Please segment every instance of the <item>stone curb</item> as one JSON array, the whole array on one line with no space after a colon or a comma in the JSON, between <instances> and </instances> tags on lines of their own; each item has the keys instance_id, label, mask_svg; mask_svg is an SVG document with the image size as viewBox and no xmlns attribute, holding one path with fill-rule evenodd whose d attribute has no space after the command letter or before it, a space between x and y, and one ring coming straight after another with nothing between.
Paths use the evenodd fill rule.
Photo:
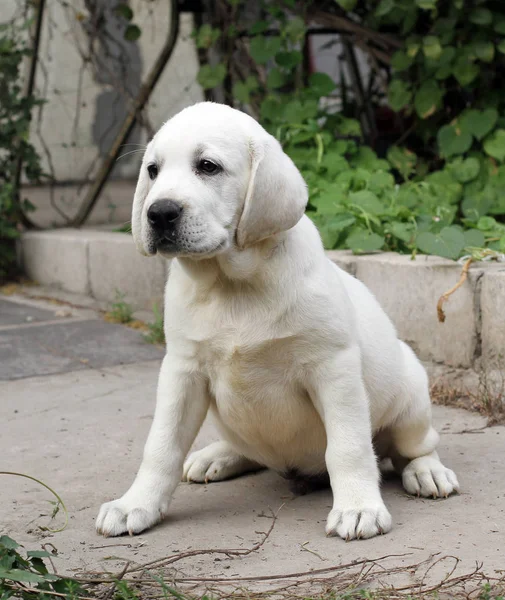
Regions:
<instances>
[{"instance_id":1,"label":"stone curb","mask_svg":"<svg viewBox=\"0 0 505 600\"><path fill-rule=\"evenodd\" d=\"M365 283L375 295L396 326L400 337L409 343L423 361L455 368L469 368L484 364L492 368L504 368L499 364L505 352L505 265L498 263L479 263L472 266L467 280L445 305L446 322L438 323L436 305L439 297L460 279L461 266L449 260L432 256L418 256L414 261L408 256L391 253L357 256L348 251L328 251L327 256L339 266ZM114 302L118 290L125 295L125 299L136 309L152 309L154 303L161 305L168 263L160 258L147 259L137 252L130 236L123 233L91 230L62 229L50 231L24 233L18 246L21 263L27 276L40 284L54 286L69 292L88 295L100 301Z\"/></svg>"}]
</instances>

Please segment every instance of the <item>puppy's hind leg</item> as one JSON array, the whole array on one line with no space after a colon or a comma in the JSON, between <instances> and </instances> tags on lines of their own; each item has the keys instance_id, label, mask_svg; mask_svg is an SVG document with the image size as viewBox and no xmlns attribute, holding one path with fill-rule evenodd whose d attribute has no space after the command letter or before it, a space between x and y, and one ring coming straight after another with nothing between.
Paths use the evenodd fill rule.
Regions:
<instances>
[{"instance_id":1,"label":"puppy's hind leg","mask_svg":"<svg viewBox=\"0 0 505 600\"><path fill-rule=\"evenodd\" d=\"M228 442L224 441L220 441L211 444L201 450L192 453L185 461L183 472L183 481L201 483L205 483L219 481L239 476L248 472L256 471L264 468L257 463L248 459L236 452Z\"/></svg>"},{"instance_id":2,"label":"puppy's hind leg","mask_svg":"<svg viewBox=\"0 0 505 600\"><path fill-rule=\"evenodd\" d=\"M406 374L406 394L400 415L391 427L392 445L392 459L396 470L401 474L404 488L409 493L414 495L436 498L449 496L452 492L459 492L459 484L455 473L443 465L435 449L439 441L439 436L432 424L431 407L429 392L428 378L424 369L411 349L403 343Z\"/></svg>"}]
</instances>

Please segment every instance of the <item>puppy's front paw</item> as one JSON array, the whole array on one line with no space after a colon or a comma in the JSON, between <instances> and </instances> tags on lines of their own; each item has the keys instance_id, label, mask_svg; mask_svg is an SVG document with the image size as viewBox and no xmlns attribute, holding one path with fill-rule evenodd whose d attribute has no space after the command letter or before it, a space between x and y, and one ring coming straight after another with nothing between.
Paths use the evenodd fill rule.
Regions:
<instances>
[{"instance_id":1,"label":"puppy's front paw","mask_svg":"<svg viewBox=\"0 0 505 600\"><path fill-rule=\"evenodd\" d=\"M167 507L158 503L138 502L133 502L125 496L123 498L105 503L101 507L96 522L96 531L106 537L118 536L125 533L132 535L138 534L145 530L150 528L161 520L165 516Z\"/></svg>"},{"instance_id":2,"label":"puppy's front paw","mask_svg":"<svg viewBox=\"0 0 505 600\"><path fill-rule=\"evenodd\" d=\"M364 539L373 537L390 531L392 524L391 516L384 504L373 507L367 507L352 509L344 509L334 508L329 514L327 521L326 532L328 536L339 536L347 541L355 539Z\"/></svg>"},{"instance_id":3,"label":"puppy's front paw","mask_svg":"<svg viewBox=\"0 0 505 600\"><path fill-rule=\"evenodd\" d=\"M459 484L456 476L454 472L443 465L438 459L428 456L424 456L413 460L407 465L403 471L402 476L403 486L408 493L419 496L438 498L446 498L451 494L455 492L459 492Z\"/></svg>"}]
</instances>

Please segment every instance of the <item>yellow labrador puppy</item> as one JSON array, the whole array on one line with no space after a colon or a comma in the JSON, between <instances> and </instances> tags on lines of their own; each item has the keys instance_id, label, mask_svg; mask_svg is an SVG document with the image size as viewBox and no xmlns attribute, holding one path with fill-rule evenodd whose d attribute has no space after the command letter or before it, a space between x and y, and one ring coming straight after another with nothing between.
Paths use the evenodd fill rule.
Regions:
<instances>
[{"instance_id":1,"label":"yellow labrador puppy","mask_svg":"<svg viewBox=\"0 0 505 600\"><path fill-rule=\"evenodd\" d=\"M391 530L391 517L380 494L380 476L373 441L381 457L391 457L409 494L444 498L459 488L455 474L441 463L435 450L439 437L432 425L427 375L411 349L398 339L393 325L366 287L326 258L316 227L304 215L308 193L303 178L277 141L249 116L224 105L201 102L182 111L163 126L146 149L134 198L132 222L134 240L141 254L173 258L165 299L165 331L167 346L159 377L156 409L139 473L128 491L120 498L102 506L96 521L97 530L104 535L135 534L153 526L167 514L172 494L181 478L195 482L218 481L263 467L304 478L328 473L333 495L333 507L328 517L326 533L347 539L368 538ZM213 413L223 439L185 458L209 410Z\"/></svg>"}]
</instances>

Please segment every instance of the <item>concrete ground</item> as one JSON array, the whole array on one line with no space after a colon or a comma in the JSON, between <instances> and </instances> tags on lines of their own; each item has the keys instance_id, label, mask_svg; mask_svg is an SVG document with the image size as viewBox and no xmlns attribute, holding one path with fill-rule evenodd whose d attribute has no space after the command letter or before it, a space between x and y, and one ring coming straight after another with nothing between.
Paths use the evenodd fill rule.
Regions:
<instances>
[{"instance_id":1,"label":"concrete ground","mask_svg":"<svg viewBox=\"0 0 505 600\"><path fill-rule=\"evenodd\" d=\"M9 535L29 549L38 549L48 541L58 548L57 569L68 572L96 569L118 571L125 560L142 563L177 552L205 548L248 548L255 544L271 524L271 510L279 514L271 535L259 551L242 558L200 556L178 563L179 571L189 576L248 576L318 569L364 557L371 558L392 554L405 555L387 560L388 566L412 564L437 553L459 557L462 570L470 571L478 560L488 573L504 568L505 538L505 427L483 428L485 419L459 409L440 407L434 409L436 425L442 435L440 453L444 462L458 473L462 493L446 500L434 501L406 496L398 479L385 480L382 491L395 523L391 533L371 540L347 543L337 538L325 538L324 523L332 502L329 489L297 498L290 493L287 482L274 473L266 471L230 481L206 485L180 484L175 494L169 517L161 525L135 538L104 539L95 533L94 520L101 503L119 496L128 488L138 467L154 408L156 382L162 351L145 343L137 331L103 322L90 310L66 309L56 305L13 297L0 298L0 417L2 424L0 439L0 470L21 472L42 479L62 496L69 510L69 525L63 532L51 534L38 528L49 523L51 494L35 482L12 476L0 475L0 533ZM196 449L217 438L211 423L205 423L195 445Z\"/></svg>"}]
</instances>

